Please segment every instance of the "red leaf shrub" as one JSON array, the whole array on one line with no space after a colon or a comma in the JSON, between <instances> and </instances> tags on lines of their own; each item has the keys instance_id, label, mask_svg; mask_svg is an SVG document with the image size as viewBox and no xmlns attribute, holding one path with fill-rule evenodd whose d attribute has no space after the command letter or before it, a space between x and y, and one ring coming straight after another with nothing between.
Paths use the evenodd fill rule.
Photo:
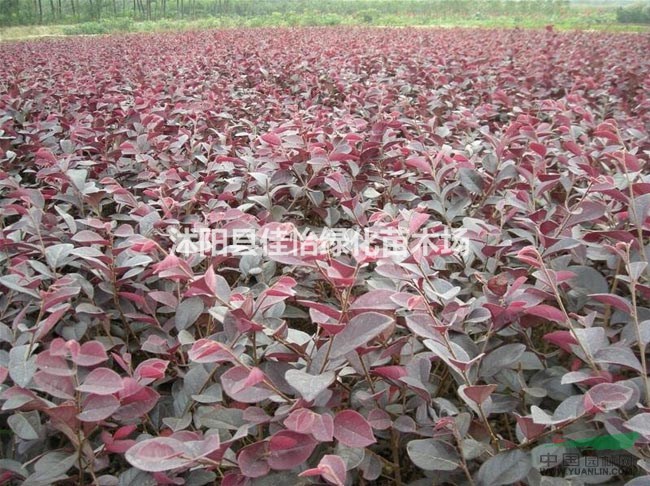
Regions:
<instances>
[{"instance_id":1,"label":"red leaf shrub","mask_svg":"<svg viewBox=\"0 0 650 486\"><path fill-rule=\"evenodd\" d=\"M629 458L647 457L649 393L646 352L650 336L649 247L650 62L645 36L541 31L305 29L206 32L65 39L0 45L4 61L0 97L0 400L3 425L0 481L4 484L258 484L290 484L311 477L339 485L390 478L403 483L436 478L450 484L539 484L542 476L558 476L536 457L560 435L578 439L605 434L639 433ZM622 471L620 480L642 475L648 461Z\"/></svg>"}]
</instances>

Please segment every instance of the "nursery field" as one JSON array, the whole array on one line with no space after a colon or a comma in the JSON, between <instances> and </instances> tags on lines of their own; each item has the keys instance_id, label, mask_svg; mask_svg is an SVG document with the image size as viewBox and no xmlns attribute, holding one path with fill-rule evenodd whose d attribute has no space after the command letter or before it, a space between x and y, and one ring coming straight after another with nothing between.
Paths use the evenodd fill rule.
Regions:
<instances>
[{"instance_id":1,"label":"nursery field","mask_svg":"<svg viewBox=\"0 0 650 486\"><path fill-rule=\"evenodd\" d=\"M47 485L415 485L511 485L650 484L650 389L646 351L650 338L650 39L649 35L535 30L336 28L247 29L55 39L0 44L0 413L0 484Z\"/></svg>"}]
</instances>

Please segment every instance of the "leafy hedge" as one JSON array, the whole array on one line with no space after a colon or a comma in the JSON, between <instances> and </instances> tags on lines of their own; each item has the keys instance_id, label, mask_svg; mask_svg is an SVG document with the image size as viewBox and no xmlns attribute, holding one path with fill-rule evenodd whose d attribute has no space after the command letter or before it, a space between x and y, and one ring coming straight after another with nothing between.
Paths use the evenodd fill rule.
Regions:
<instances>
[{"instance_id":1,"label":"leafy hedge","mask_svg":"<svg viewBox=\"0 0 650 486\"><path fill-rule=\"evenodd\" d=\"M650 337L649 233L650 57L638 36L536 31L323 29L243 30L67 39L0 45L4 68L0 90L0 434L0 483L33 485L276 484L362 484L573 484L606 479L631 485L648 484L650 428L647 347ZM588 445L618 449L599 459L627 463L610 473L571 472L570 456L586 467Z\"/></svg>"}]
</instances>

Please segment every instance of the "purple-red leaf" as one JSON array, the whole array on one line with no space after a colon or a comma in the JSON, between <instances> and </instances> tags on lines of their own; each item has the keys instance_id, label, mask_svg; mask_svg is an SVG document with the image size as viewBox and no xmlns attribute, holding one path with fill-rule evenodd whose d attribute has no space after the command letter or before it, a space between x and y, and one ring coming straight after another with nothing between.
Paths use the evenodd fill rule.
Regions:
<instances>
[{"instance_id":1,"label":"purple-red leaf","mask_svg":"<svg viewBox=\"0 0 650 486\"><path fill-rule=\"evenodd\" d=\"M374 312L367 312L354 317L348 323L343 330L335 336L330 355L332 359L343 356L359 347L369 344L373 339L381 334L391 326L394 322L392 318L385 315Z\"/></svg>"},{"instance_id":2,"label":"purple-red leaf","mask_svg":"<svg viewBox=\"0 0 650 486\"><path fill-rule=\"evenodd\" d=\"M566 317L564 313L560 310L554 307L544 304L541 304L525 309L525 313L531 315L541 317L552 322L560 323L564 323L566 321Z\"/></svg>"},{"instance_id":3,"label":"purple-red leaf","mask_svg":"<svg viewBox=\"0 0 650 486\"><path fill-rule=\"evenodd\" d=\"M78 391L100 395L110 395L118 392L123 389L122 379L117 373L110 369L106 368L98 368L93 370L87 375L82 384L77 387Z\"/></svg>"},{"instance_id":4,"label":"purple-red leaf","mask_svg":"<svg viewBox=\"0 0 650 486\"><path fill-rule=\"evenodd\" d=\"M624 406L630 399L634 393L632 389L624 385L609 383L602 383L594 386L584 395L583 401L585 410L590 413L605 412L618 409Z\"/></svg>"},{"instance_id":5,"label":"purple-red leaf","mask_svg":"<svg viewBox=\"0 0 650 486\"><path fill-rule=\"evenodd\" d=\"M270 467L266 459L268 454L268 441L260 441L241 448L237 457L237 462L243 475L252 478L256 478L264 476L269 473Z\"/></svg>"},{"instance_id":6,"label":"purple-red leaf","mask_svg":"<svg viewBox=\"0 0 650 486\"><path fill-rule=\"evenodd\" d=\"M78 416L79 420L86 422L96 422L107 419L109 417L120 407L120 402L114 395L96 395L92 394L83 402L82 411Z\"/></svg>"},{"instance_id":7,"label":"purple-red leaf","mask_svg":"<svg viewBox=\"0 0 650 486\"><path fill-rule=\"evenodd\" d=\"M221 382L224 390L232 399L245 403L254 403L263 401L276 393L264 386L262 382L263 376L260 371L251 370L243 366L235 366L224 373L221 377Z\"/></svg>"},{"instance_id":8,"label":"purple-red leaf","mask_svg":"<svg viewBox=\"0 0 650 486\"><path fill-rule=\"evenodd\" d=\"M107 360L108 357L102 344L97 341L91 341L84 343L77 349L75 347L75 352L71 353L71 360L80 366L84 366L88 367L97 365Z\"/></svg>"},{"instance_id":9,"label":"purple-red leaf","mask_svg":"<svg viewBox=\"0 0 650 486\"><path fill-rule=\"evenodd\" d=\"M66 399L73 399L75 394L74 382L71 376L61 375L56 375L43 371L39 371L34 374L33 379L37 386L42 390L57 398Z\"/></svg>"},{"instance_id":10,"label":"purple-red leaf","mask_svg":"<svg viewBox=\"0 0 650 486\"><path fill-rule=\"evenodd\" d=\"M126 452L125 457L130 464L139 469L150 472L166 471L190 465L193 461L186 456L186 451L182 442L173 438L165 437L157 437L159 438L148 439L137 443Z\"/></svg>"},{"instance_id":11,"label":"purple-red leaf","mask_svg":"<svg viewBox=\"0 0 650 486\"><path fill-rule=\"evenodd\" d=\"M119 394L121 407L112 415L113 419L120 421L127 421L136 419L151 411L159 400L160 396L156 391L148 387L138 385L139 389L133 390L127 395ZM129 380L125 378L125 383Z\"/></svg>"},{"instance_id":12,"label":"purple-red leaf","mask_svg":"<svg viewBox=\"0 0 650 486\"><path fill-rule=\"evenodd\" d=\"M334 419L334 437L346 446L360 448L366 447L376 442L371 426L361 414L353 410L345 410L338 413Z\"/></svg>"},{"instance_id":13,"label":"purple-red leaf","mask_svg":"<svg viewBox=\"0 0 650 486\"><path fill-rule=\"evenodd\" d=\"M497 387L497 385L492 384L488 385L481 385L467 386L463 388L463 390L466 396L479 405L481 405L489 398L492 393Z\"/></svg>"},{"instance_id":14,"label":"purple-red leaf","mask_svg":"<svg viewBox=\"0 0 650 486\"><path fill-rule=\"evenodd\" d=\"M632 306L628 299L622 297L617 295L611 294L590 294L590 297L600 302L611 306L628 314L632 314Z\"/></svg>"},{"instance_id":15,"label":"purple-red leaf","mask_svg":"<svg viewBox=\"0 0 650 486\"><path fill-rule=\"evenodd\" d=\"M136 378L140 384L146 385L165 376L165 372L169 363L170 362L156 358L151 358L140 363L134 371L134 378Z\"/></svg>"},{"instance_id":16,"label":"purple-red leaf","mask_svg":"<svg viewBox=\"0 0 650 486\"><path fill-rule=\"evenodd\" d=\"M316 468L309 469L299 474L302 477L314 476L319 475L330 484L338 486L344 486L346 481L347 474L345 461L339 455L329 455L325 454L322 458Z\"/></svg>"},{"instance_id":17,"label":"purple-red leaf","mask_svg":"<svg viewBox=\"0 0 650 486\"><path fill-rule=\"evenodd\" d=\"M268 448L269 451L267 460L270 467L277 470L290 470L306 462L318 443L311 436L291 431L279 431L270 438Z\"/></svg>"},{"instance_id":18,"label":"purple-red leaf","mask_svg":"<svg viewBox=\"0 0 650 486\"><path fill-rule=\"evenodd\" d=\"M200 339L193 344L191 349L188 354L189 360L199 363L211 363L229 361L233 359L232 355L228 349L223 345L216 341L208 339Z\"/></svg>"}]
</instances>

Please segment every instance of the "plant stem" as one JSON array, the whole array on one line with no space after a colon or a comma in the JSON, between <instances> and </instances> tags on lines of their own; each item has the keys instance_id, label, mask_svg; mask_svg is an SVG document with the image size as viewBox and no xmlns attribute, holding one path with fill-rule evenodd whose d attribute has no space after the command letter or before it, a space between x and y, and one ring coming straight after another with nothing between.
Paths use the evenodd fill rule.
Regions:
<instances>
[{"instance_id":1,"label":"plant stem","mask_svg":"<svg viewBox=\"0 0 650 486\"><path fill-rule=\"evenodd\" d=\"M632 305L632 317L636 333L637 343L639 349L642 371L642 378L645 390L645 394L646 406L650 406L650 384L648 376L648 371L646 353L646 343L643 342L640 322L639 321L636 294L636 289L637 281L631 277L630 286ZM628 267L628 275L630 274L629 265Z\"/></svg>"},{"instance_id":2,"label":"plant stem","mask_svg":"<svg viewBox=\"0 0 650 486\"><path fill-rule=\"evenodd\" d=\"M395 486L402 486L401 468L400 464L399 447L399 435L397 431L393 428L391 428L391 445L393 468Z\"/></svg>"}]
</instances>

